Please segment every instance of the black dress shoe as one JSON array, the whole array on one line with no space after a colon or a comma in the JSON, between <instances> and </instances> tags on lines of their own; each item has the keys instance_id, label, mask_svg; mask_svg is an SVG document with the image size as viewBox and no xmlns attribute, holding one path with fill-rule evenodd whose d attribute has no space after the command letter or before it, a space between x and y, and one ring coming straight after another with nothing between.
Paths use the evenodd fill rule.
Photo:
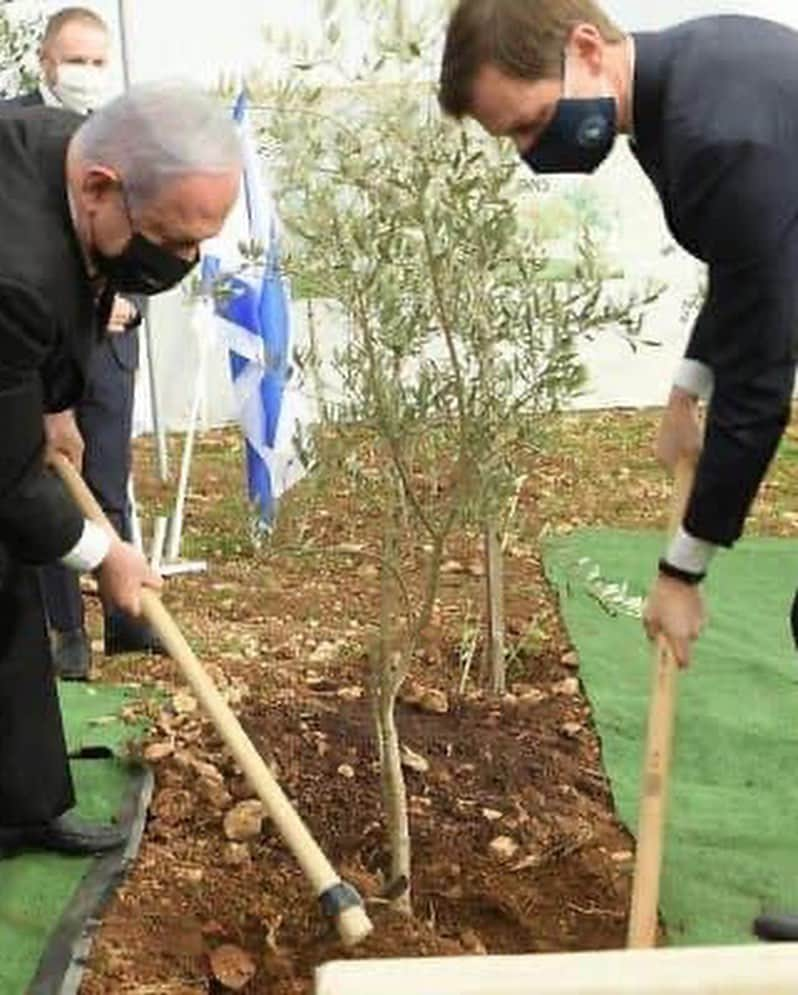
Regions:
<instances>
[{"instance_id":1,"label":"black dress shoe","mask_svg":"<svg viewBox=\"0 0 798 995\"><path fill-rule=\"evenodd\" d=\"M47 823L22 826L0 826L0 858L8 857L20 852L41 850L76 855L94 855L116 849L125 843L128 834L122 828L112 825L102 825L85 821L71 814L64 814Z\"/></svg>"},{"instance_id":2,"label":"black dress shoe","mask_svg":"<svg viewBox=\"0 0 798 995\"><path fill-rule=\"evenodd\" d=\"M772 942L793 942L798 941L798 914L785 914L764 914L757 917L753 923L753 932L759 939Z\"/></svg>"},{"instance_id":3,"label":"black dress shoe","mask_svg":"<svg viewBox=\"0 0 798 995\"><path fill-rule=\"evenodd\" d=\"M104 624L104 653L108 656L131 652L149 652L168 655L163 645L151 629L146 623L130 617L122 613L116 612L106 616Z\"/></svg>"},{"instance_id":4,"label":"black dress shoe","mask_svg":"<svg viewBox=\"0 0 798 995\"><path fill-rule=\"evenodd\" d=\"M85 681L89 680L91 665L91 648L87 633L82 629L64 631L52 630L51 635L51 643L53 663L56 675L64 680Z\"/></svg>"}]
</instances>

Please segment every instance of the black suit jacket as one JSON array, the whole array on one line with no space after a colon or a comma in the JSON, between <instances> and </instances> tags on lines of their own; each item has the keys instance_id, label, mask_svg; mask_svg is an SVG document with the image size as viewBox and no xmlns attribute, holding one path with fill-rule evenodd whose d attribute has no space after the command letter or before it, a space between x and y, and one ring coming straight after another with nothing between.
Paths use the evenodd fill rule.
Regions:
<instances>
[{"instance_id":1,"label":"black suit jacket","mask_svg":"<svg viewBox=\"0 0 798 995\"><path fill-rule=\"evenodd\" d=\"M139 361L139 346L138 335L135 330L141 324L143 316L144 301L125 294L128 301L136 307L136 317L128 324L128 334L117 333L106 335L102 340L103 346L109 350L118 366L127 373L137 370ZM15 109L44 106L44 100L39 88L12 98L6 98L0 102L0 112L9 109Z\"/></svg>"},{"instance_id":2,"label":"black suit jacket","mask_svg":"<svg viewBox=\"0 0 798 995\"><path fill-rule=\"evenodd\" d=\"M95 334L95 297L72 224L66 191L65 160L68 141L83 119L79 115L43 107L27 109L4 107L0 112L0 292L0 425L4 426L0 447L0 541L16 558L33 563L54 561L75 545L82 531L84 521L55 476L43 468L43 413L72 406L83 392L86 365Z\"/></svg>"},{"instance_id":3,"label":"black suit jacket","mask_svg":"<svg viewBox=\"0 0 798 995\"><path fill-rule=\"evenodd\" d=\"M12 108L43 106L44 102L42 95L39 89L11 98L7 98L2 102L2 106Z\"/></svg>"},{"instance_id":4,"label":"black suit jacket","mask_svg":"<svg viewBox=\"0 0 798 995\"><path fill-rule=\"evenodd\" d=\"M709 265L708 294L690 338L686 356L705 362L714 372L714 389L708 412L705 442L685 520L688 533L725 546L741 535L745 517L788 420L798 351L798 33L776 23L749 17L721 16L698 19L662 32L636 34L632 150L659 193L671 233L684 248Z\"/></svg>"}]
</instances>

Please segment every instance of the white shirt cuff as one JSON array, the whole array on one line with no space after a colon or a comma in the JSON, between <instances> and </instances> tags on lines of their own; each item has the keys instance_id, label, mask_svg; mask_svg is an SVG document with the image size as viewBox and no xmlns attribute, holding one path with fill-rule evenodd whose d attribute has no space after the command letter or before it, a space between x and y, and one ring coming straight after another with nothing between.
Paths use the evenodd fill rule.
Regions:
<instances>
[{"instance_id":1,"label":"white shirt cuff","mask_svg":"<svg viewBox=\"0 0 798 995\"><path fill-rule=\"evenodd\" d=\"M89 572L98 567L108 553L111 543L111 539L103 529L93 522L85 520L83 532L77 544L66 554L62 557L60 562L68 568L80 572Z\"/></svg>"},{"instance_id":2,"label":"white shirt cuff","mask_svg":"<svg viewBox=\"0 0 798 995\"><path fill-rule=\"evenodd\" d=\"M711 559L717 548L714 544L692 536L680 526L668 545L665 557L666 561L673 566L690 573L701 574L706 573Z\"/></svg>"},{"instance_id":3,"label":"white shirt cuff","mask_svg":"<svg viewBox=\"0 0 798 995\"><path fill-rule=\"evenodd\" d=\"M712 391L714 380L713 372L710 367L700 361L685 357L681 360L673 381L673 385L699 398L707 399Z\"/></svg>"}]
</instances>

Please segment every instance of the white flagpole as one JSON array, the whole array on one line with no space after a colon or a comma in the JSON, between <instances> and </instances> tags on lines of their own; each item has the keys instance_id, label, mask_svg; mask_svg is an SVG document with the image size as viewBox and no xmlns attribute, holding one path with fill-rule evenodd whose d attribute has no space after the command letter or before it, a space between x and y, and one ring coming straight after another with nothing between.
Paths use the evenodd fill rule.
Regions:
<instances>
[{"instance_id":1,"label":"white flagpole","mask_svg":"<svg viewBox=\"0 0 798 995\"><path fill-rule=\"evenodd\" d=\"M128 502L130 513L131 541L139 551L143 551L143 539L135 491L133 476L132 472L128 475L127 494Z\"/></svg>"},{"instance_id":2,"label":"white flagpole","mask_svg":"<svg viewBox=\"0 0 798 995\"><path fill-rule=\"evenodd\" d=\"M166 552L166 560L171 562L178 561L182 536L185 505L195 437L203 400L207 361L209 327L208 303L198 302L193 307L192 322L196 331L199 353L192 406L183 450L178 487L174 510L170 524Z\"/></svg>"},{"instance_id":3,"label":"white flagpole","mask_svg":"<svg viewBox=\"0 0 798 995\"><path fill-rule=\"evenodd\" d=\"M156 444L157 463L159 476L163 483L168 482L169 476L166 434L161 421L158 401L151 317L151 310L146 300L141 304L144 321L142 330L146 341L147 364L150 399L150 407ZM131 23L131 5L125 0L117 0L120 43L120 50L124 88L129 89L132 80L130 51Z\"/></svg>"},{"instance_id":4,"label":"white flagpole","mask_svg":"<svg viewBox=\"0 0 798 995\"><path fill-rule=\"evenodd\" d=\"M130 86L129 45L129 11L126 0L118 0L118 15L120 39L121 59L124 87L126 91Z\"/></svg>"},{"instance_id":5,"label":"white flagpole","mask_svg":"<svg viewBox=\"0 0 798 995\"><path fill-rule=\"evenodd\" d=\"M159 476L162 483L167 483L169 479L168 457L166 435L159 412L156 372L152 326L152 310L146 298L142 303L143 317L142 327L145 335L149 389L150 407L156 444L157 463Z\"/></svg>"}]
</instances>

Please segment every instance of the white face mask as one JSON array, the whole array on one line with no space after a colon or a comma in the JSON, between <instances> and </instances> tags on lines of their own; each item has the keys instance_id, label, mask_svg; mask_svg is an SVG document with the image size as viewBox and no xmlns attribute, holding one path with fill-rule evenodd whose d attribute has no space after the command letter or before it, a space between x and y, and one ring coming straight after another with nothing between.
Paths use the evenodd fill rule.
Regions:
<instances>
[{"instance_id":1,"label":"white face mask","mask_svg":"<svg viewBox=\"0 0 798 995\"><path fill-rule=\"evenodd\" d=\"M73 63L62 63L57 66L55 82L52 89L65 108L81 114L86 114L96 109L108 100L108 87L107 70L101 66Z\"/></svg>"}]
</instances>

